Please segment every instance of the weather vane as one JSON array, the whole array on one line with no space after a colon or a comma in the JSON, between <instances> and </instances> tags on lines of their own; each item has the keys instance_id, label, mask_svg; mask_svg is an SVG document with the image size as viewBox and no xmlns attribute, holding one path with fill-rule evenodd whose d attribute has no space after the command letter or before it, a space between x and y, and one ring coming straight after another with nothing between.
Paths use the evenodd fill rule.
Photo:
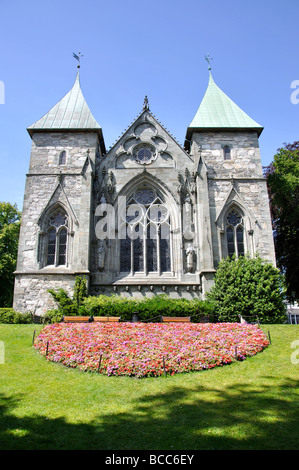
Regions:
<instances>
[{"instance_id":1,"label":"weather vane","mask_svg":"<svg viewBox=\"0 0 299 470\"><path fill-rule=\"evenodd\" d=\"M205 60L206 60L209 66L209 68L207 69L211 70L211 63L210 63L213 59L209 54L205 56Z\"/></svg>"},{"instance_id":2,"label":"weather vane","mask_svg":"<svg viewBox=\"0 0 299 470\"><path fill-rule=\"evenodd\" d=\"M77 68L79 69L80 67L80 58L83 57L83 53L82 55L79 51L78 55L74 53L73 52L73 56L78 62Z\"/></svg>"}]
</instances>

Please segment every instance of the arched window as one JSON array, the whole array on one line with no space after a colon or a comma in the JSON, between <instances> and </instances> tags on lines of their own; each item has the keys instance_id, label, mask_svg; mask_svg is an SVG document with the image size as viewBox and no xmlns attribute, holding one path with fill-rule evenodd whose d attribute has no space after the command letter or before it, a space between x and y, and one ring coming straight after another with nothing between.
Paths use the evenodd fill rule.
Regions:
<instances>
[{"instance_id":1,"label":"arched window","mask_svg":"<svg viewBox=\"0 0 299 470\"><path fill-rule=\"evenodd\" d=\"M226 218L226 234L227 248L228 256L230 257L235 253L237 257L244 256L245 252L244 247L244 231L243 220L241 215L236 209L232 209L228 214Z\"/></svg>"},{"instance_id":2,"label":"arched window","mask_svg":"<svg viewBox=\"0 0 299 470\"><path fill-rule=\"evenodd\" d=\"M129 272L133 275L142 272L146 274L151 272L160 274L171 271L170 229L170 219L169 212L163 200L154 189L146 186L138 188L130 199L126 207L126 216L124 224L126 230L122 230L123 236L120 241L120 272Z\"/></svg>"},{"instance_id":3,"label":"arched window","mask_svg":"<svg viewBox=\"0 0 299 470\"><path fill-rule=\"evenodd\" d=\"M67 264L67 231L68 221L67 216L60 208L56 212L51 215L48 222L47 241L47 265L51 265L58 266Z\"/></svg>"},{"instance_id":4,"label":"arched window","mask_svg":"<svg viewBox=\"0 0 299 470\"><path fill-rule=\"evenodd\" d=\"M227 145L226 146L225 145L223 150L224 154L224 160L230 160L231 158L231 150L229 146Z\"/></svg>"},{"instance_id":5,"label":"arched window","mask_svg":"<svg viewBox=\"0 0 299 470\"><path fill-rule=\"evenodd\" d=\"M65 165L66 163L66 151L64 150L60 152L59 157L59 165Z\"/></svg>"}]
</instances>

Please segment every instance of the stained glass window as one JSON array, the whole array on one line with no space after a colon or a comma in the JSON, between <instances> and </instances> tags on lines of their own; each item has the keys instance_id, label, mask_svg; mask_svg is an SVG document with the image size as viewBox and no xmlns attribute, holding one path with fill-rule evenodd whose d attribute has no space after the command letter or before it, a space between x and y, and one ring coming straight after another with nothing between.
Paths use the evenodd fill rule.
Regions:
<instances>
[{"instance_id":1,"label":"stained glass window","mask_svg":"<svg viewBox=\"0 0 299 470\"><path fill-rule=\"evenodd\" d=\"M235 209L230 211L226 218L226 223L227 225L226 230L227 252L230 257L235 253L237 257L244 256L245 252L244 247L244 233L243 220L241 214Z\"/></svg>"},{"instance_id":2,"label":"stained glass window","mask_svg":"<svg viewBox=\"0 0 299 470\"><path fill-rule=\"evenodd\" d=\"M120 271L123 272L130 272L131 268L131 240L128 234L126 234L126 238L120 240L120 255L121 253L120 260Z\"/></svg>"},{"instance_id":3,"label":"stained glass window","mask_svg":"<svg viewBox=\"0 0 299 470\"><path fill-rule=\"evenodd\" d=\"M231 256L234 254L235 250L234 240L234 236L233 229L230 227L228 227L227 230L227 239L228 255Z\"/></svg>"},{"instance_id":4,"label":"stained glass window","mask_svg":"<svg viewBox=\"0 0 299 470\"><path fill-rule=\"evenodd\" d=\"M167 272L171 270L170 246L170 226L167 224L163 224L161 227L160 234L159 232L160 240L160 248L161 268L161 272Z\"/></svg>"},{"instance_id":5,"label":"stained glass window","mask_svg":"<svg viewBox=\"0 0 299 470\"><path fill-rule=\"evenodd\" d=\"M161 197L151 188L144 185L138 188L130 199L127 209L126 226L127 238L120 241L120 272L145 273L152 272L156 272L160 273L170 271L171 269L169 212ZM128 217L128 214L134 214L134 204L142 204L144 211L139 211L138 224L132 217Z\"/></svg>"},{"instance_id":6,"label":"stained glass window","mask_svg":"<svg viewBox=\"0 0 299 470\"><path fill-rule=\"evenodd\" d=\"M143 249L143 240L139 237L133 241L134 253L134 258L133 263L134 261L134 266L133 268L134 272L139 272L144 270L144 266Z\"/></svg>"},{"instance_id":7,"label":"stained glass window","mask_svg":"<svg viewBox=\"0 0 299 470\"><path fill-rule=\"evenodd\" d=\"M139 150L137 154L137 158L139 162L144 163L148 162L152 157L152 155L151 151L147 148L143 148Z\"/></svg>"},{"instance_id":8,"label":"stained glass window","mask_svg":"<svg viewBox=\"0 0 299 470\"><path fill-rule=\"evenodd\" d=\"M63 211L59 209L49 218L48 223L49 228L48 233L47 258L47 265L66 265L67 259L67 228L68 222L67 215Z\"/></svg>"},{"instance_id":9,"label":"stained glass window","mask_svg":"<svg viewBox=\"0 0 299 470\"><path fill-rule=\"evenodd\" d=\"M147 270L150 271L157 271L157 227L153 224L149 224L147 230Z\"/></svg>"},{"instance_id":10,"label":"stained glass window","mask_svg":"<svg viewBox=\"0 0 299 470\"><path fill-rule=\"evenodd\" d=\"M236 226L242 222L242 218L239 213L234 210L233 210L228 214L227 219L227 223L231 225Z\"/></svg>"},{"instance_id":11,"label":"stained glass window","mask_svg":"<svg viewBox=\"0 0 299 470\"><path fill-rule=\"evenodd\" d=\"M59 235L59 248L58 265L65 265L66 263L66 258L67 238L67 230L64 228L60 230Z\"/></svg>"},{"instance_id":12,"label":"stained glass window","mask_svg":"<svg viewBox=\"0 0 299 470\"><path fill-rule=\"evenodd\" d=\"M47 264L50 265L54 265L55 263L56 243L56 231L55 229L51 229L48 233L48 249Z\"/></svg>"},{"instance_id":13,"label":"stained glass window","mask_svg":"<svg viewBox=\"0 0 299 470\"><path fill-rule=\"evenodd\" d=\"M240 226L239 226L236 231L237 237L237 242L238 256L244 256L244 250L243 233L243 228Z\"/></svg>"}]
</instances>

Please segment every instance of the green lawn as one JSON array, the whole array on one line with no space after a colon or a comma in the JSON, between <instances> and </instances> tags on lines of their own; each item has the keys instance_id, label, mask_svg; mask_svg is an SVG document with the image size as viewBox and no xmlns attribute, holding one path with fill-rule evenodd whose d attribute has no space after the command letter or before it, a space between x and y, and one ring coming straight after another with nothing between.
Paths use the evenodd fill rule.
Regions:
<instances>
[{"instance_id":1,"label":"green lawn","mask_svg":"<svg viewBox=\"0 0 299 470\"><path fill-rule=\"evenodd\" d=\"M123 377L109 377L68 369L58 364L48 362L32 348L33 331L42 329L37 325L10 325L0 324L0 339L5 345L5 363L0 365L0 449L48 449L165 450L230 449L298 449L298 401L299 364L292 364L291 356L298 360L299 356L291 346L292 342L299 339L299 325L263 325L266 334L270 329L272 343L266 350L247 360L211 370L169 377L139 379Z\"/></svg>"}]
</instances>

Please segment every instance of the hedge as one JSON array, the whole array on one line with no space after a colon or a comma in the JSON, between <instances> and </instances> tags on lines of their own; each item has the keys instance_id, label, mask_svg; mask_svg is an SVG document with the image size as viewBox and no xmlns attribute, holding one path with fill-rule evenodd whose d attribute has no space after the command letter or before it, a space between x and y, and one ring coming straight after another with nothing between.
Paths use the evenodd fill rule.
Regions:
<instances>
[{"instance_id":1,"label":"hedge","mask_svg":"<svg viewBox=\"0 0 299 470\"><path fill-rule=\"evenodd\" d=\"M23 324L32 323L32 315L29 313L24 314L14 311L13 308L0 308L0 323L13 324Z\"/></svg>"},{"instance_id":2,"label":"hedge","mask_svg":"<svg viewBox=\"0 0 299 470\"><path fill-rule=\"evenodd\" d=\"M148 298L140 299L134 299L115 295L109 296L102 295L98 296L91 296L85 299L79 310L81 315L100 316L120 316L122 321L131 321L133 314L137 315L139 320L144 321L149 320L159 322L161 316L179 316L184 317L191 316L193 322L200 321L207 316L212 321L213 308L211 303L198 299L186 300L188 299L173 299L164 294Z\"/></svg>"}]
</instances>

